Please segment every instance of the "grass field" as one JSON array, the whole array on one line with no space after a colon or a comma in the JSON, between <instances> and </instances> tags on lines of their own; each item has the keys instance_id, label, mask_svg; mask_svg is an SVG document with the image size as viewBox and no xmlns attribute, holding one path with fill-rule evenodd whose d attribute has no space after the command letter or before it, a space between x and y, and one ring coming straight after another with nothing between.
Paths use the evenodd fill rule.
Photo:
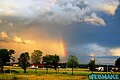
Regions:
<instances>
[{"instance_id":1,"label":"grass field","mask_svg":"<svg viewBox=\"0 0 120 80\"><path fill-rule=\"evenodd\" d=\"M19 67L5 67L4 70L8 70L11 69L11 73L6 73L0 74L0 80L88 80L88 75L92 73L88 70L90 69L84 69L78 68L74 69L74 73L75 74L71 75L71 70L70 68L66 69L59 69L59 73L56 74L56 71L53 69L48 69L48 74L46 74L46 69L41 68L37 70L37 73L35 73L35 69L31 69L29 68L28 67L27 72L28 73L24 74L22 69ZM105 72L93 72L96 73L107 73Z\"/></svg>"}]
</instances>

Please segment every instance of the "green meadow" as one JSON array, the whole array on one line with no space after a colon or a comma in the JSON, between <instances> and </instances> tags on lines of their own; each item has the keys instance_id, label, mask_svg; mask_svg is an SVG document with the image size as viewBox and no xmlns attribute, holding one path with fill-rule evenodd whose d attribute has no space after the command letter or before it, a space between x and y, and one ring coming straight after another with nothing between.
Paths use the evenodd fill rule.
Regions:
<instances>
[{"instance_id":1,"label":"green meadow","mask_svg":"<svg viewBox=\"0 0 120 80\"><path fill-rule=\"evenodd\" d=\"M19 67L8 67L8 66L4 68L4 73L0 74L0 80L88 80L88 75L92 73L89 71L89 69L76 68L74 69L74 73L75 74L71 75L71 68L63 69L60 68L58 73L56 75L56 71L54 69L50 68L48 70L48 74L46 74L46 70L45 68L41 68L37 69L37 73L36 74L35 69L31 69L29 68L27 69L27 73L23 73L23 69L22 69ZM101 73L99 74L108 73L106 72L93 72L96 73Z\"/></svg>"}]
</instances>

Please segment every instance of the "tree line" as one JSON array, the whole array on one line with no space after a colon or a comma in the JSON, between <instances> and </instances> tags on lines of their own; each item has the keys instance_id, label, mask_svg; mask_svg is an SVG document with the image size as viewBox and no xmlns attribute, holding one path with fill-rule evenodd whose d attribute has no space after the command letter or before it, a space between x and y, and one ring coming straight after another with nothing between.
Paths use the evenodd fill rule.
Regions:
<instances>
[{"instance_id":1,"label":"tree line","mask_svg":"<svg viewBox=\"0 0 120 80\"><path fill-rule=\"evenodd\" d=\"M26 73L27 66L28 68L30 65L30 59L32 63L35 64L39 64L41 63L45 65L46 69L46 73L48 73L48 69L51 64L56 71L57 74L57 69L59 65L60 59L60 57L59 56L55 54L56 55L46 55L42 57L43 52L39 50L34 50L32 54L31 52L31 57L28 52L21 53L18 59L18 63L20 67L24 70L24 73ZM11 61L13 62L15 61L15 57L13 57L13 54L17 53L14 51L16 50L10 49L11 50L5 49L0 49L0 63L1 73L5 72L3 70L3 69L6 64L6 63L10 63ZM77 66L78 65L78 61L76 56L71 55L68 59L67 63L69 64L66 66L71 67L72 67L72 71L73 73L73 68Z\"/></svg>"},{"instance_id":2,"label":"tree line","mask_svg":"<svg viewBox=\"0 0 120 80\"><path fill-rule=\"evenodd\" d=\"M26 73L27 66L28 68L30 65L30 58L31 60L31 62L34 63L38 64L39 63L42 61L43 61L42 64L43 62L46 66L49 65L54 65L54 67L55 71L58 66L59 60L60 62L60 57L59 56L55 54L56 55L47 55L43 56L43 59L42 56L43 53L39 50L34 50L33 54L32 52L31 54L31 58L30 56L28 52L21 53L19 58L18 59L18 63L20 67L24 70L24 73ZM6 63L10 63L11 61L14 62L15 61L15 57L13 57L13 54L15 54L15 50L11 49L10 50L6 49L0 49L0 66L1 70L0 70L2 74L4 72L3 69L6 64Z\"/></svg>"},{"instance_id":3,"label":"tree line","mask_svg":"<svg viewBox=\"0 0 120 80\"><path fill-rule=\"evenodd\" d=\"M46 73L48 73L48 69L51 64L56 71L57 74L57 70L59 65L60 59L59 55L48 55L42 56L43 52L39 50L35 50L31 53L31 57L28 52L21 53L18 59L18 63L20 67L24 70L24 73L26 73L27 66L28 68L30 65L30 59L32 63L35 64L39 64L41 63L45 65L46 69ZM11 60L13 62L15 61L15 57L12 55L15 54L15 50L11 49L10 50L6 49L0 49L0 66L1 70L0 70L2 74L4 72L3 69L5 65L5 64L9 62L10 64ZM67 67L69 68L73 68L71 69L72 71L72 76L73 74L73 69L77 67L78 67L79 63L77 57L74 55L70 55L67 61ZM94 71L95 69L95 60L90 60L90 62L88 64L90 71ZM120 58L119 58L115 61L115 65L119 68L120 68ZM37 70L36 71L37 73Z\"/></svg>"}]
</instances>

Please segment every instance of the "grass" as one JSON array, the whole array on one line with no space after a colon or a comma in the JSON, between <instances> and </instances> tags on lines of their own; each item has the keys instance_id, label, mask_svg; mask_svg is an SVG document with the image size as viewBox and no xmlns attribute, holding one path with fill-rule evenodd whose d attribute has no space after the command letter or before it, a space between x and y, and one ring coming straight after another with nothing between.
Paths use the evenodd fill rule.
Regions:
<instances>
[{"instance_id":1,"label":"grass","mask_svg":"<svg viewBox=\"0 0 120 80\"><path fill-rule=\"evenodd\" d=\"M71 75L71 69L67 68L69 69L59 69L59 73L57 75L56 72L54 69L48 69L48 74L46 74L46 69L41 68L37 70L37 73L35 73L35 69L31 69L29 68L27 69L27 73L25 73L27 74L23 73L23 69L22 69L19 67L11 67L11 75L10 73L6 73L0 74L0 80L88 80L88 75L92 73L88 70L90 69L86 69L78 68L74 69L74 73L75 74ZM4 70L6 70L10 69L10 67L5 67ZM107 72L93 72L96 73L103 73L103 74ZM15 73L18 72L20 73Z\"/></svg>"},{"instance_id":2,"label":"grass","mask_svg":"<svg viewBox=\"0 0 120 80\"><path fill-rule=\"evenodd\" d=\"M10 74L12 75L8 74L2 74L0 77L1 80L6 80L4 79L9 80L87 80L87 76L78 76L72 75L74 76L70 75L64 75L58 74L54 74L50 75L52 74L38 75L40 76L36 75L20 75Z\"/></svg>"}]
</instances>

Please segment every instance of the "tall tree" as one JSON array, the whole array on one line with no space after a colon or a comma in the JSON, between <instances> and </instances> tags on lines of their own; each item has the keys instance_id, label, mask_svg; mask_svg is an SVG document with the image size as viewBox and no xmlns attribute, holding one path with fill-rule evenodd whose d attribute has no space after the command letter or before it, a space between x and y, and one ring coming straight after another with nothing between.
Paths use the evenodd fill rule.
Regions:
<instances>
[{"instance_id":1,"label":"tall tree","mask_svg":"<svg viewBox=\"0 0 120 80\"><path fill-rule=\"evenodd\" d=\"M94 60L90 60L90 62L88 64L90 70L93 74L93 71L95 71L95 58Z\"/></svg>"},{"instance_id":2,"label":"tall tree","mask_svg":"<svg viewBox=\"0 0 120 80\"><path fill-rule=\"evenodd\" d=\"M115 62L116 68L117 66L120 70L120 56Z\"/></svg>"},{"instance_id":3,"label":"tall tree","mask_svg":"<svg viewBox=\"0 0 120 80\"><path fill-rule=\"evenodd\" d=\"M59 56L55 54L56 55L51 56L53 57L53 61L52 63L54 66L54 70L55 68L56 72L59 64L60 58Z\"/></svg>"},{"instance_id":4,"label":"tall tree","mask_svg":"<svg viewBox=\"0 0 120 80\"><path fill-rule=\"evenodd\" d=\"M29 63L30 57L28 52L27 52L23 53L22 53L18 59L19 60L18 64L19 62L19 66L21 66L21 67L24 71L25 74L26 72L26 70L29 65L31 64Z\"/></svg>"},{"instance_id":5,"label":"tall tree","mask_svg":"<svg viewBox=\"0 0 120 80\"><path fill-rule=\"evenodd\" d=\"M70 55L67 62L67 67L72 68L72 76L73 74L73 68L77 67L79 63L77 57L73 55Z\"/></svg>"},{"instance_id":6,"label":"tall tree","mask_svg":"<svg viewBox=\"0 0 120 80\"><path fill-rule=\"evenodd\" d=\"M32 52L31 55L31 62L35 64L38 64L40 63L42 59L42 55L43 53L39 50L34 50L33 54ZM35 65L35 73L37 73L37 66Z\"/></svg>"},{"instance_id":7,"label":"tall tree","mask_svg":"<svg viewBox=\"0 0 120 80\"><path fill-rule=\"evenodd\" d=\"M0 49L0 61L1 73L3 73L3 69L5 64L7 63L5 62L10 62L10 60L14 61L15 58L11 55L16 53L15 52L13 49L12 49L8 51L7 49Z\"/></svg>"},{"instance_id":8,"label":"tall tree","mask_svg":"<svg viewBox=\"0 0 120 80\"><path fill-rule=\"evenodd\" d=\"M45 65L46 69L46 75L48 72L48 65L50 65L50 60L49 55L45 55L47 56L43 56L43 64Z\"/></svg>"},{"instance_id":9,"label":"tall tree","mask_svg":"<svg viewBox=\"0 0 120 80\"><path fill-rule=\"evenodd\" d=\"M57 72L57 70L60 59L58 55L54 54L56 55L49 55L43 56L43 63L45 64L46 68L46 73L48 73L48 67L51 65L53 65L55 70L56 70L56 74Z\"/></svg>"},{"instance_id":10,"label":"tall tree","mask_svg":"<svg viewBox=\"0 0 120 80\"><path fill-rule=\"evenodd\" d=\"M42 58L42 54L44 54L39 50L34 50L34 51L31 55L31 59L32 63L40 63Z\"/></svg>"}]
</instances>

